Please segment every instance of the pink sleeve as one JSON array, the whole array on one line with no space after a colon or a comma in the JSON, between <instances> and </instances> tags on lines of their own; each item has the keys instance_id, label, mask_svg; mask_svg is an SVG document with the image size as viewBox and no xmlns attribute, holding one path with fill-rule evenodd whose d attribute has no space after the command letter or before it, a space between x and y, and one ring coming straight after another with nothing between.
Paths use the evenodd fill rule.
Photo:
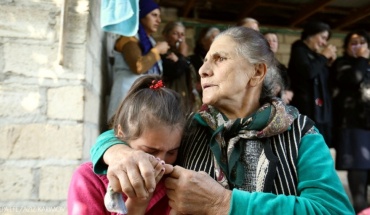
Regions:
<instances>
[{"instance_id":1,"label":"pink sleeve","mask_svg":"<svg viewBox=\"0 0 370 215\"><path fill-rule=\"evenodd\" d=\"M68 193L68 215L74 215L107 214L107 215L112 214L105 209L104 202L104 196L106 192L106 188L108 183L108 178L104 175L98 175L93 172L92 165L90 161L79 166L74 173L71 180Z\"/></svg>"}]
</instances>

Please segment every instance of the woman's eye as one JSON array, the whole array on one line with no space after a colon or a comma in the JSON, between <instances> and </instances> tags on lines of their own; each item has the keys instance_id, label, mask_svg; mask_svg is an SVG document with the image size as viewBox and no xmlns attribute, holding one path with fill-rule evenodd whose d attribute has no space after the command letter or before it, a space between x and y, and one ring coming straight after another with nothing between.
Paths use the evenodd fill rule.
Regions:
<instances>
[{"instance_id":1,"label":"woman's eye","mask_svg":"<svg viewBox=\"0 0 370 215\"><path fill-rule=\"evenodd\" d=\"M216 56L215 59L216 62L221 62L227 59L227 58L219 56Z\"/></svg>"}]
</instances>

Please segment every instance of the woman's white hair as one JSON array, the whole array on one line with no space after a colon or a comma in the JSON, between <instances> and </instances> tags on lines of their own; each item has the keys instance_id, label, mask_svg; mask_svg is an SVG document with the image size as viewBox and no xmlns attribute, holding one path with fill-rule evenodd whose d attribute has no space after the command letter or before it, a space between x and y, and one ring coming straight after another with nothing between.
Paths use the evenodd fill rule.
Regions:
<instances>
[{"instance_id":1,"label":"woman's white hair","mask_svg":"<svg viewBox=\"0 0 370 215\"><path fill-rule=\"evenodd\" d=\"M277 61L273 53L270 48L269 44L265 38L261 33L249 28L243 27L232 27L220 33L216 38L216 39L223 36L229 36L237 43L236 50L237 53L245 58L249 63L254 64L265 64L267 68L267 72L264 80L260 98L260 102L270 99L275 96L276 92L276 85L282 86L282 79L277 69Z\"/></svg>"}]
</instances>

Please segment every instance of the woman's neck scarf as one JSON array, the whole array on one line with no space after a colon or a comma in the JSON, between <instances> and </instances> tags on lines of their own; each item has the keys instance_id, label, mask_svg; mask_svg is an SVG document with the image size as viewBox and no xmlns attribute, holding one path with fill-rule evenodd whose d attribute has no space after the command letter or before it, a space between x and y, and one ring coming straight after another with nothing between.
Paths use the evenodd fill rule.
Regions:
<instances>
[{"instance_id":1,"label":"woman's neck scarf","mask_svg":"<svg viewBox=\"0 0 370 215\"><path fill-rule=\"evenodd\" d=\"M138 34L140 43L140 47L142 51L142 54L143 56L147 54L153 47L153 45L149 37L145 31L143 26L140 22L139 27ZM150 70L149 68L149 70L145 73L149 74L153 74L160 75L161 73L161 72L160 68L157 61Z\"/></svg>"},{"instance_id":2,"label":"woman's neck scarf","mask_svg":"<svg viewBox=\"0 0 370 215\"><path fill-rule=\"evenodd\" d=\"M242 151L242 147L239 146L247 141L238 141L242 139L250 140L255 139L264 139L284 132L289 129L294 119L298 117L298 111L295 107L287 106L278 98L273 98L270 103L266 103L251 115L245 118L239 118L234 120L230 120L216 109L211 106L204 105L200 112L194 115L194 119L204 126L209 127L212 133L212 137L210 143L210 147L213 153L215 162L215 172L217 181L225 187L229 189L229 182L234 185L241 186L244 179L244 168L241 162L239 162Z\"/></svg>"}]
</instances>

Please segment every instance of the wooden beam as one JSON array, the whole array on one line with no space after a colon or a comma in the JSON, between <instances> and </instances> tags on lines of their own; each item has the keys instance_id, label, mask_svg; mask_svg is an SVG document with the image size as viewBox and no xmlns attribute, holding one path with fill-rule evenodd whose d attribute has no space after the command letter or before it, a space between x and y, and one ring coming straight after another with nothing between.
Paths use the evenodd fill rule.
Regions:
<instances>
[{"instance_id":1,"label":"wooden beam","mask_svg":"<svg viewBox=\"0 0 370 215\"><path fill-rule=\"evenodd\" d=\"M261 0L249 0L251 1L246 1L247 3L243 5L243 8L239 14L239 19L242 19L249 16L249 15L255 8L259 6Z\"/></svg>"},{"instance_id":2,"label":"wooden beam","mask_svg":"<svg viewBox=\"0 0 370 215\"><path fill-rule=\"evenodd\" d=\"M354 11L349 14L344 18L343 19L338 21L338 25L336 25L335 24L334 29L339 30L343 29L343 28L348 26L365 18L369 16L370 16L370 5L368 5L358 10Z\"/></svg>"},{"instance_id":3,"label":"wooden beam","mask_svg":"<svg viewBox=\"0 0 370 215\"><path fill-rule=\"evenodd\" d=\"M184 17L188 17L189 14L192 9L194 9L194 7L196 0L187 0L183 8L183 12L182 16Z\"/></svg>"},{"instance_id":4,"label":"wooden beam","mask_svg":"<svg viewBox=\"0 0 370 215\"><path fill-rule=\"evenodd\" d=\"M296 13L296 14L291 20L290 26L293 27L297 26L300 23L312 15L318 12L323 9L326 5L333 1L334 0L316 0L316 1L303 7L303 9L302 9Z\"/></svg>"}]
</instances>

